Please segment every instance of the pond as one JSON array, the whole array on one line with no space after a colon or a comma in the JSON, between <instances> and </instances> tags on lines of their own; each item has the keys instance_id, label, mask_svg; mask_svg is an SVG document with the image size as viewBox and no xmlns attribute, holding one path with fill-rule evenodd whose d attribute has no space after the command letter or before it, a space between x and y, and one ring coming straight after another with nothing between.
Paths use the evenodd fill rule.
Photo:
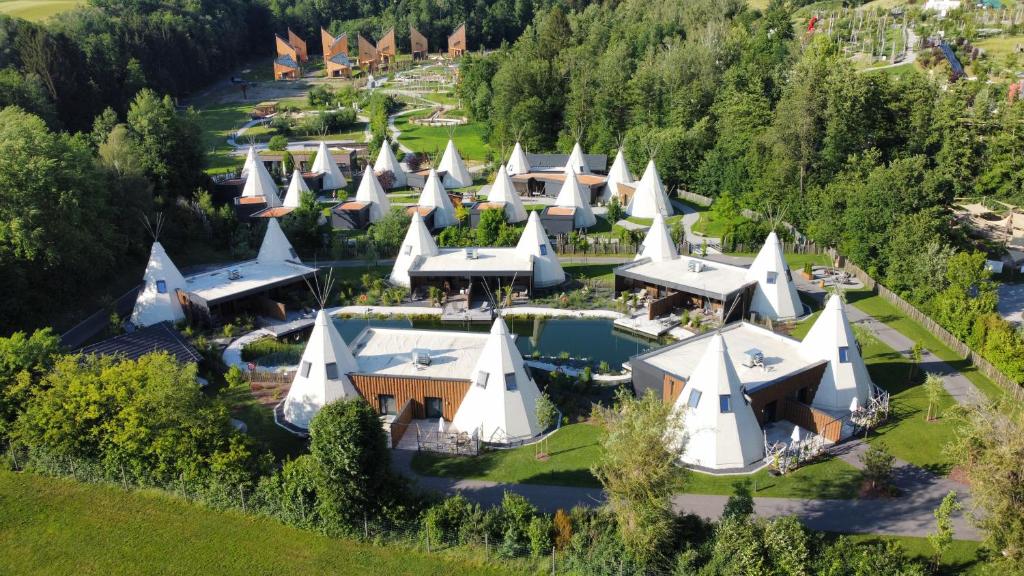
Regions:
<instances>
[{"instance_id":1,"label":"pond","mask_svg":"<svg viewBox=\"0 0 1024 576\"><path fill-rule=\"evenodd\" d=\"M528 358L535 350L542 356L557 356L564 352L577 359L588 358L595 362L606 361L612 369L617 369L632 356L646 352L663 344L623 332L614 328L611 319L552 318L535 317L527 319L510 320L509 328L518 335L517 346L523 355ZM491 328L489 324L465 324L443 323L436 319L380 319L351 317L334 319L345 342L352 342L365 326L485 332Z\"/></svg>"}]
</instances>

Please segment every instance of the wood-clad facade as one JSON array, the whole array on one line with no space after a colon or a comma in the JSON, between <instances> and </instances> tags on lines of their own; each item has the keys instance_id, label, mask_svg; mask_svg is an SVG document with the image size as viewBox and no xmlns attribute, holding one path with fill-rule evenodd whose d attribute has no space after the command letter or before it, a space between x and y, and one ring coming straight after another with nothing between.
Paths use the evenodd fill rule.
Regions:
<instances>
[{"instance_id":1,"label":"wood-clad facade","mask_svg":"<svg viewBox=\"0 0 1024 576\"><path fill-rule=\"evenodd\" d=\"M467 51L466 28L466 24L462 23L448 38L448 53L449 57L454 58L462 56Z\"/></svg>"},{"instance_id":2,"label":"wood-clad facade","mask_svg":"<svg viewBox=\"0 0 1024 576\"><path fill-rule=\"evenodd\" d=\"M397 48L394 28L393 27L379 39L376 46L377 60L377 65L383 69L390 68L393 64L397 55Z\"/></svg>"},{"instance_id":3,"label":"wood-clad facade","mask_svg":"<svg viewBox=\"0 0 1024 576\"><path fill-rule=\"evenodd\" d=\"M289 28L287 31L288 37L288 43L294 50L300 63L308 62L308 51L306 42Z\"/></svg>"},{"instance_id":4,"label":"wood-clad facade","mask_svg":"<svg viewBox=\"0 0 1024 576\"><path fill-rule=\"evenodd\" d=\"M413 60L426 59L428 52L428 43L427 38L414 27L410 25L409 30L411 51Z\"/></svg>"},{"instance_id":5,"label":"wood-clad facade","mask_svg":"<svg viewBox=\"0 0 1024 576\"><path fill-rule=\"evenodd\" d=\"M437 417L432 413L428 414L428 408L432 409L439 408L442 416L448 421L452 420L470 386L470 380L407 377L369 374L350 374L350 379L357 390L379 413L384 413L385 406L392 405L400 409L408 401L412 401L412 418L420 419Z\"/></svg>"},{"instance_id":6,"label":"wood-clad facade","mask_svg":"<svg viewBox=\"0 0 1024 576\"><path fill-rule=\"evenodd\" d=\"M357 34L358 58L358 64L362 69L370 71L375 70L378 59L377 51L375 45L360 34Z\"/></svg>"},{"instance_id":7,"label":"wood-clad facade","mask_svg":"<svg viewBox=\"0 0 1024 576\"><path fill-rule=\"evenodd\" d=\"M325 29L321 27L321 37L325 71L326 76L332 78L342 78L351 76L351 63L348 57L349 50L348 43L348 37L346 33L342 33L340 36L336 37L331 34Z\"/></svg>"},{"instance_id":8,"label":"wood-clad facade","mask_svg":"<svg viewBox=\"0 0 1024 576\"><path fill-rule=\"evenodd\" d=\"M295 48L279 36L275 35L277 56L274 61L274 76L275 80L294 80L299 78L301 74L299 62L299 56Z\"/></svg>"}]
</instances>

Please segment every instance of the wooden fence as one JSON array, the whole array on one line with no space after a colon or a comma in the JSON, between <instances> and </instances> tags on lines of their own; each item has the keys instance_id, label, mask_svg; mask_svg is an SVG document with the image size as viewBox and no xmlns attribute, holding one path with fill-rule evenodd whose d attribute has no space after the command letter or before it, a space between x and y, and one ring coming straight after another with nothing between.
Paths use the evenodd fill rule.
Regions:
<instances>
[{"instance_id":1,"label":"wooden fence","mask_svg":"<svg viewBox=\"0 0 1024 576\"><path fill-rule=\"evenodd\" d=\"M413 401L410 397L403 405L399 411L394 421L392 421L389 428L390 430L391 447L396 449L411 423L413 416Z\"/></svg>"},{"instance_id":2,"label":"wooden fence","mask_svg":"<svg viewBox=\"0 0 1024 576\"><path fill-rule=\"evenodd\" d=\"M842 435L843 421L827 413L817 410L812 407L790 399L784 399L782 405L782 418L804 429L809 430L828 439L833 442L838 442Z\"/></svg>"}]
</instances>

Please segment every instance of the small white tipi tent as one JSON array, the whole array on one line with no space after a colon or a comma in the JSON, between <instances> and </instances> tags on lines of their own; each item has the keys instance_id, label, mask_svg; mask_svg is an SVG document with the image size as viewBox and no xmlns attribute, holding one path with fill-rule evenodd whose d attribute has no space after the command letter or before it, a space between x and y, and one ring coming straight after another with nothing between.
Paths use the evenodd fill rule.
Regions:
<instances>
[{"instance_id":1,"label":"small white tipi tent","mask_svg":"<svg viewBox=\"0 0 1024 576\"><path fill-rule=\"evenodd\" d=\"M337 190L345 187L348 184L345 178L333 157L329 152L328 148L325 142L321 141L318 147L316 157L310 170L315 173L323 174L322 190Z\"/></svg>"},{"instance_id":2,"label":"small white tipi tent","mask_svg":"<svg viewBox=\"0 0 1024 576\"><path fill-rule=\"evenodd\" d=\"M363 202L370 204L370 223L376 222L383 218L390 210L390 202L385 192L384 192L370 166L366 166L356 196L356 201Z\"/></svg>"},{"instance_id":3,"label":"small white tipi tent","mask_svg":"<svg viewBox=\"0 0 1024 576\"><path fill-rule=\"evenodd\" d=\"M867 406L874 386L861 355L841 299L838 295L831 295L822 313L812 326L800 345L800 352L805 358L827 360L828 363L811 405L826 410L847 411L855 397L859 406Z\"/></svg>"},{"instance_id":4,"label":"small white tipi tent","mask_svg":"<svg viewBox=\"0 0 1024 576\"><path fill-rule=\"evenodd\" d=\"M681 459L684 463L715 469L741 468L756 462L765 456L763 435L753 410L745 398L739 378L722 335L716 332L712 336L704 353L675 403L675 410L683 413L683 430L686 437L685 449Z\"/></svg>"},{"instance_id":5,"label":"small white tipi tent","mask_svg":"<svg viewBox=\"0 0 1024 576\"><path fill-rule=\"evenodd\" d=\"M517 141L510 156L507 166L507 172L510 176L515 175L528 173L532 170L528 159L519 142Z\"/></svg>"},{"instance_id":6,"label":"small white tipi tent","mask_svg":"<svg viewBox=\"0 0 1024 576\"><path fill-rule=\"evenodd\" d=\"M538 387L527 372L521 355L503 319L499 316L494 322L471 376L472 382L450 425L456 430L469 433L478 432L480 439L487 442L506 443L512 440L532 437L542 432L536 416L536 402L540 394Z\"/></svg>"},{"instance_id":7,"label":"small white tipi tent","mask_svg":"<svg viewBox=\"0 0 1024 576\"><path fill-rule=\"evenodd\" d=\"M246 158L240 176L241 179L246 179L251 172L257 160L257 155L254 146L249 146Z\"/></svg>"},{"instance_id":8,"label":"small white tipi tent","mask_svg":"<svg viewBox=\"0 0 1024 576\"><path fill-rule=\"evenodd\" d=\"M281 202L277 186L267 169L261 161L256 160L251 167L244 184L241 197L264 197L268 208L281 207Z\"/></svg>"},{"instance_id":9,"label":"small white tipi tent","mask_svg":"<svg viewBox=\"0 0 1024 576\"><path fill-rule=\"evenodd\" d=\"M678 253L664 219L661 214L657 214L654 218L651 226L647 233L639 251L634 259L637 260L644 258L650 258L652 262L666 261L678 258Z\"/></svg>"},{"instance_id":10,"label":"small white tipi tent","mask_svg":"<svg viewBox=\"0 0 1024 576\"><path fill-rule=\"evenodd\" d=\"M374 164L374 171L378 173L391 172L393 176L392 184L392 188L399 188L407 186L407 174L402 168L395 155L388 141L385 139L382 144L381 149Z\"/></svg>"},{"instance_id":11,"label":"small white tipi tent","mask_svg":"<svg viewBox=\"0 0 1024 576\"><path fill-rule=\"evenodd\" d=\"M751 303L751 310L773 320L794 318L802 315L803 309L788 266L785 261L777 235L773 230L769 235L747 273L746 278L758 282Z\"/></svg>"},{"instance_id":12,"label":"small white tipi tent","mask_svg":"<svg viewBox=\"0 0 1024 576\"><path fill-rule=\"evenodd\" d=\"M624 158L623 150L620 148L617 153L608 174L605 188L600 198L602 202L609 202L613 196L617 196L618 192L617 185L621 184L634 185L634 179Z\"/></svg>"},{"instance_id":13,"label":"small white tipi tent","mask_svg":"<svg viewBox=\"0 0 1024 576\"><path fill-rule=\"evenodd\" d=\"M177 290L186 291L186 281L158 241L154 241L151 250L151 254L144 273L143 287L137 297L131 317L131 323L141 328L165 321L174 322L184 320L185 316L176 293Z\"/></svg>"},{"instance_id":14,"label":"small white tipi tent","mask_svg":"<svg viewBox=\"0 0 1024 576\"><path fill-rule=\"evenodd\" d=\"M284 199L283 206L289 208L295 208L299 207L302 194L311 192L303 177L301 172L295 168Z\"/></svg>"},{"instance_id":15,"label":"small white tipi tent","mask_svg":"<svg viewBox=\"0 0 1024 576\"><path fill-rule=\"evenodd\" d=\"M454 141L450 139L443 154L438 170L446 172L443 182L445 187L450 189L455 188L460 188L472 185L472 177L469 173L461 156L455 146Z\"/></svg>"},{"instance_id":16,"label":"small white tipi tent","mask_svg":"<svg viewBox=\"0 0 1024 576\"><path fill-rule=\"evenodd\" d=\"M643 218L653 218L657 212L665 216L671 216L673 212L658 173L653 158L648 164L643 175L637 184L635 192L626 208L626 212L631 216Z\"/></svg>"},{"instance_id":17,"label":"small white tipi tent","mask_svg":"<svg viewBox=\"0 0 1024 576\"><path fill-rule=\"evenodd\" d=\"M544 288L560 284L565 281L565 275L557 256L550 244L546 233L536 211L530 213L529 219L516 247L516 252L529 254L533 256L533 285L537 288Z\"/></svg>"},{"instance_id":18,"label":"small white tipi tent","mask_svg":"<svg viewBox=\"0 0 1024 576\"><path fill-rule=\"evenodd\" d=\"M418 256L437 256L438 248L418 212L414 212L407 232L394 263L390 278L391 283L399 286L410 287L409 269Z\"/></svg>"},{"instance_id":19,"label":"small white tipi tent","mask_svg":"<svg viewBox=\"0 0 1024 576\"><path fill-rule=\"evenodd\" d=\"M438 229L458 224L454 207L435 170L431 168L418 201L418 206L434 208L433 215L433 228Z\"/></svg>"},{"instance_id":20,"label":"small white tipi tent","mask_svg":"<svg viewBox=\"0 0 1024 576\"><path fill-rule=\"evenodd\" d=\"M277 218L268 218L267 228L256 259L260 263L291 262L301 263L300 259L285 235L278 222Z\"/></svg>"},{"instance_id":21,"label":"small white tipi tent","mask_svg":"<svg viewBox=\"0 0 1024 576\"><path fill-rule=\"evenodd\" d=\"M503 202L506 219L509 223L519 223L527 218L526 211L519 194L514 187L513 183L506 170L505 165L501 165L496 174L494 182L491 187L487 197L488 202Z\"/></svg>"},{"instance_id":22,"label":"small white tipi tent","mask_svg":"<svg viewBox=\"0 0 1024 576\"><path fill-rule=\"evenodd\" d=\"M578 141L574 145L567 162L565 168L571 170L577 174L591 174L591 171L581 147Z\"/></svg>"},{"instance_id":23,"label":"small white tipi tent","mask_svg":"<svg viewBox=\"0 0 1024 576\"><path fill-rule=\"evenodd\" d=\"M358 398L359 394L349 379L347 374L359 371L357 362L329 316L322 308L317 314L311 335L303 353L299 366L284 404L284 417L287 422L301 429L308 429L310 422L320 409L334 401Z\"/></svg>"},{"instance_id":24,"label":"small white tipi tent","mask_svg":"<svg viewBox=\"0 0 1024 576\"><path fill-rule=\"evenodd\" d=\"M589 189L587 193L588 200L584 200L577 177L575 172L567 168L565 170L565 178L559 193L556 199L555 206L570 208L575 208L574 224L574 228L588 228L596 224L596 218L593 213L589 203Z\"/></svg>"}]
</instances>

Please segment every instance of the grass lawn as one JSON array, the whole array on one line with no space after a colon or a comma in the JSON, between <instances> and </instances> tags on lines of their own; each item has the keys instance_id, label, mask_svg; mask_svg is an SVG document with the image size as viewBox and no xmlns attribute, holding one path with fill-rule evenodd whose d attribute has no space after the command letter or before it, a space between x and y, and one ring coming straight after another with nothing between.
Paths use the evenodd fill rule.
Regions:
<instances>
[{"instance_id":1,"label":"grass lawn","mask_svg":"<svg viewBox=\"0 0 1024 576\"><path fill-rule=\"evenodd\" d=\"M415 115L406 115L395 118L396 127L401 131L399 141L414 151L437 156L438 161L446 146L449 138L448 128L444 127L434 127L415 125L408 120ZM454 139L461 155L465 160L484 161L490 149L483 137L484 125L478 122L472 122L455 128Z\"/></svg>"},{"instance_id":2,"label":"grass lawn","mask_svg":"<svg viewBox=\"0 0 1024 576\"><path fill-rule=\"evenodd\" d=\"M731 219L722 218L712 210L707 208L698 209L700 215L699 219L693 224L692 229L694 233L713 238L720 238L724 235L732 228L746 220L741 216Z\"/></svg>"},{"instance_id":3,"label":"grass lawn","mask_svg":"<svg viewBox=\"0 0 1024 576\"><path fill-rule=\"evenodd\" d=\"M163 574L168 575L214 574L248 576L259 574L324 574L349 575L384 574L456 576L522 574L524 565L492 566L454 556L460 552L430 555L394 545L383 547L330 537L281 525L274 520L206 509L158 491L124 492L119 488L0 471L0 574L65 575Z\"/></svg>"},{"instance_id":4,"label":"grass lawn","mask_svg":"<svg viewBox=\"0 0 1024 576\"><path fill-rule=\"evenodd\" d=\"M1008 35L982 39L974 42L974 45L982 49L991 57L1003 57L1014 53L1017 46L1024 43L1024 35Z\"/></svg>"},{"instance_id":5,"label":"grass lawn","mask_svg":"<svg viewBox=\"0 0 1024 576\"><path fill-rule=\"evenodd\" d=\"M54 15L85 4L85 0L0 0L0 14L21 18L31 21L42 21Z\"/></svg>"},{"instance_id":6,"label":"grass lawn","mask_svg":"<svg viewBox=\"0 0 1024 576\"><path fill-rule=\"evenodd\" d=\"M247 426L249 435L256 439L279 460L289 457L293 458L308 452L307 441L283 429L274 422L272 411L268 408L259 404L247 386L226 388L220 392L231 407L231 416L244 422Z\"/></svg>"},{"instance_id":7,"label":"grass lawn","mask_svg":"<svg viewBox=\"0 0 1024 576\"><path fill-rule=\"evenodd\" d=\"M241 167L243 159L232 155L233 148L226 142L227 138L241 127L249 118L249 114L253 106L253 102L214 105L198 111L200 124L203 130L202 137L204 147L208 153L208 163L207 170L210 174L227 172Z\"/></svg>"},{"instance_id":8,"label":"grass lawn","mask_svg":"<svg viewBox=\"0 0 1024 576\"><path fill-rule=\"evenodd\" d=\"M787 253L784 256L793 274L797 274L802 270L805 263L809 262L813 265L817 265L826 266L831 265L831 260L828 254L823 253L819 254L805 253ZM726 254L731 256L755 258L758 253L748 252L736 252Z\"/></svg>"},{"instance_id":9,"label":"grass lawn","mask_svg":"<svg viewBox=\"0 0 1024 576\"><path fill-rule=\"evenodd\" d=\"M980 542L970 541L954 540L942 560L938 574L943 576L964 575L979 576L986 573L984 551ZM847 536L854 542L860 544L871 544L881 542L895 541L902 545L907 552L909 557L918 559L923 562L930 563L933 554L931 546L926 538L917 537L888 536L864 534L853 534Z\"/></svg>"},{"instance_id":10,"label":"grass lawn","mask_svg":"<svg viewBox=\"0 0 1024 576\"><path fill-rule=\"evenodd\" d=\"M614 275L613 270L621 264L598 264L574 263L562 263L562 267L566 274L577 278L581 276L587 279L596 279L610 283L614 281ZM623 260L628 261L629 257L624 257Z\"/></svg>"}]
</instances>

